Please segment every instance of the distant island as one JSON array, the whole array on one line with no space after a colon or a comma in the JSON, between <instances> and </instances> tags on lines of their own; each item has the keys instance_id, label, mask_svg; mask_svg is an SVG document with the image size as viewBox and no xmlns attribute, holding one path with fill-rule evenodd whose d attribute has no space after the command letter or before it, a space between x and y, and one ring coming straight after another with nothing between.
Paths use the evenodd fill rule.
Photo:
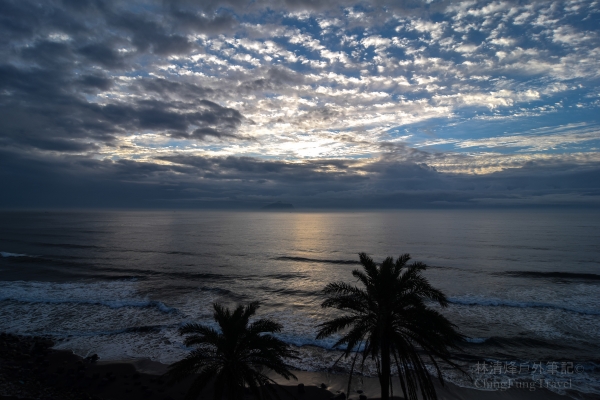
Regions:
<instances>
[{"instance_id":1,"label":"distant island","mask_svg":"<svg viewBox=\"0 0 600 400\"><path fill-rule=\"evenodd\" d=\"M284 203L280 201L266 205L261 208L263 210L293 210L294 206L290 203Z\"/></svg>"}]
</instances>

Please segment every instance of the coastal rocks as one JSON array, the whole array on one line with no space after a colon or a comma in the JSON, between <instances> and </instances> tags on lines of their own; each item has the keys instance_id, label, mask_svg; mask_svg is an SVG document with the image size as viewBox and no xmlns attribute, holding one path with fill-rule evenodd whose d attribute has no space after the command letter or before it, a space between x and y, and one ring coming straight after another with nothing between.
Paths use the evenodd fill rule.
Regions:
<instances>
[{"instance_id":1,"label":"coastal rocks","mask_svg":"<svg viewBox=\"0 0 600 400\"><path fill-rule=\"evenodd\" d=\"M41 337L20 336L4 333L0 333L0 397L5 398L39 399L56 400L87 400L91 398L89 394L81 392L76 386L81 384L81 380L75 378L75 362L59 361L52 362L48 359L52 354L50 347L54 344L51 340ZM71 355L71 360L75 360L76 356Z\"/></svg>"}]
</instances>

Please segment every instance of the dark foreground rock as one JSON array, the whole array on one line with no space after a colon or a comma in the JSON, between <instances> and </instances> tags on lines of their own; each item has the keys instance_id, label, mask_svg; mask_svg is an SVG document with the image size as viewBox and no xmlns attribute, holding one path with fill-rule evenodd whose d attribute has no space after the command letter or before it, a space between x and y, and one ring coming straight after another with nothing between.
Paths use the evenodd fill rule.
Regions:
<instances>
[{"instance_id":1,"label":"dark foreground rock","mask_svg":"<svg viewBox=\"0 0 600 400\"><path fill-rule=\"evenodd\" d=\"M55 350L51 348L54 344L51 339L39 337L20 336L0 333L0 400L121 400L176 400L183 399L191 383L191 377L173 385L169 385L160 375L139 372L132 363L104 362L96 356L84 359L67 351ZM333 393L315 386L303 386L304 393L298 393L298 387L290 386L274 387L282 399L329 400ZM213 394L210 385L199 399L211 399ZM248 394L243 400L252 400L252 396Z\"/></svg>"},{"instance_id":2,"label":"dark foreground rock","mask_svg":"<svg viewBox=\"0 0 600 400\"><path fill-rule=\"evenodd\" d=\"M19 336L8 334L0 334L0 400L17 399L72 400L70 399L85 400L123 399L131 400L152 399L162 400L182 398L187 388L188 381L175 386L168 386L160 376L138 373L133 365L126 363L100 363L96 356L85 360L69 352L50 349L54 343L47 338Z\"/></svg>"},{"instance_id":3,"label":"dark foreground rock","mask_svg":"<svg viewBox=\"0 0 600 400\"><path fill-rule=\"evenodd\" d=\"M93 399L94 397L74 386L65 377L69 378L73 374L75 379L80 370L74 359L72 364L66 359L55 365L53 353L49 348L54 344L51 340L39 337L25 337L7 334L0 334L0 395L4 399L14 398L27 399Z\"/></svg>"}]
</instances>

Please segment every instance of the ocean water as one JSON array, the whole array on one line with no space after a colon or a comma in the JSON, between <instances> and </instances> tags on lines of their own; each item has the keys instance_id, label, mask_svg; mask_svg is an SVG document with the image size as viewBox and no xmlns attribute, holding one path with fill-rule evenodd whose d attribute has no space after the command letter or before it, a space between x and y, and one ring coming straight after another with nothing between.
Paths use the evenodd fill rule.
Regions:
<instances>
[{"instance_id":1,"label":"ocean water","mask_svg":"<svg viewBox=\"0 0 600 400\"><path fill-rule=\"evenodd\" d=\"M329 281L352 281L351 270L359 268L357 252L366 252L377 261L404 253L431 266L425 273L432 284L446 292L452 304L442 311L470 339L454 356L479 382L542 379L552 391L565 392L558 384L570 381L567 393L575 397L600 395L600 213L580 211L456 211L426 210L378 212L185 212L181 211L125 212L0 212L0 331L54 337L58 348L69 349L83 356L95 353L105 360L145 357L165 363L175 362L188 352L176 330L186 322L212 323L212 302L232 305L257 300L262 303L258 316L274 318L285 326L279 337L297 347L302 357L292 364L302 370L327 370L341 353L332 347L335 339L315 340L317 325L336 313L322 309L320 291ZM444 370L446 377L459 385L486 388L453 371ZM519 372L507 368L518 365ZM375 373L367 367L365 374Z\"/></svg>"}]
</instances>

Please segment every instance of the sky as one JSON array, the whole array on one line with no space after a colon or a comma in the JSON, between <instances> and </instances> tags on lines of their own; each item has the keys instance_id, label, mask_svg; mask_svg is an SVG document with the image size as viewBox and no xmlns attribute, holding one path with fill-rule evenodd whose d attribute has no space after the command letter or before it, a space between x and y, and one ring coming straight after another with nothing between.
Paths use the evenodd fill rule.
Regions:
<instances>
[{"instance_id":1,"label":"sky","mask_svg":"<svg viewBox=\"0 0 600 400\"><path fill-rule=\"evenodd\" d=\"M0 0L0 208L256 208L274 201L292 202L297 208L600 207L600 2L588 0L553 1L333 0L172 0L168 1L106 0Z\"/></svg>"}]
</instances>

